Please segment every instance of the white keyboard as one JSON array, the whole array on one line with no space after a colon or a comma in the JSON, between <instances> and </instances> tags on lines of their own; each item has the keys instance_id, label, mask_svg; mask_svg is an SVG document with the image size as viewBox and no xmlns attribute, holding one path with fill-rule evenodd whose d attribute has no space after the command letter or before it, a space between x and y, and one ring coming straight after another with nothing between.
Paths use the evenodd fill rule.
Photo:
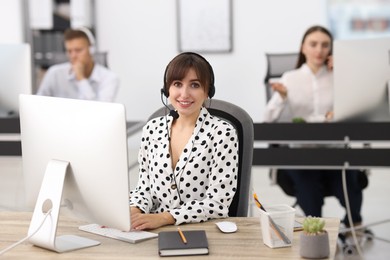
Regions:
<instances>
[{"instance_id":1,"label":"white keyboard","mask_svg":"<svg viewBox=\"0 0 390 260\"><path fill-rule=\"evenodd\" d=\"M133 231L127 232L112 228L102 227L101 225L95 224L87 224L89 225L84 225L79 227L79 231L80 230L107 237L127 242L131 243L135 243L149 239L155 238L158 237L158 234L150 232L144 231Z\"/></svg>"}]
</instances>

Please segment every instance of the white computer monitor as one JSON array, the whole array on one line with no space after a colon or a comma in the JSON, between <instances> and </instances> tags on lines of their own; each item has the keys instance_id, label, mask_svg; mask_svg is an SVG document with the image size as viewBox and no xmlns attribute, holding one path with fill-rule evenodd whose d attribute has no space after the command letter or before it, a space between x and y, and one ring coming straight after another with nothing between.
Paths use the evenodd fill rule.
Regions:
<instances>
[{"instance_id":1,"label":"white computer monitor","mask_svg":"<svg viewBox=\"0 0 390 260\"><path fill-rule=\"evenodd\" d=\"M59 211L86 221L126 231L130 229L128 159L125 109L123 104L30 95L20 95L20 114L22 149L23 169L27 205L34 209L33 217L30 225L29 234L41 224L46 209L42 210L48 203L52 209L50 221L46 221L36 236L44 237L30 240L33 244L59 252L73 250L69 249L66 240L79 241L73 237L60 240L55 234ZM64 172L69 162L68 170Z\"/></svg>"},{"instance_id":2,"label":"white computer monitor","mask_svg":"<svg viewBox=\"0 0 390 260\"><path fill-rule=\"evenodd\" d=\"M31 60L31 54L30 45L21 43L22 44L0 44L0 116L10 116L18 113L19 103L19 94L32 94L32 76L31 69L32 65Z\"/></svg>"},{"instance_id":3,"label":"white computer monitor","mask_svg":"<svg viewBox=\"0 0 390 260\"><path fill-rule=\"evenodd\" d=\"M347 120L352 118L356 119L371 120L367 117L376 117L374 110L383 114L382 108L387 105L385 112L388 113L388 107L387 86L390 79L390 37L385 38L360 39L348 40L336 40L333 45L334 69L334 117L336 121ZM379 118L383 117L380 114Z\"/></svg>"}]
</instances>

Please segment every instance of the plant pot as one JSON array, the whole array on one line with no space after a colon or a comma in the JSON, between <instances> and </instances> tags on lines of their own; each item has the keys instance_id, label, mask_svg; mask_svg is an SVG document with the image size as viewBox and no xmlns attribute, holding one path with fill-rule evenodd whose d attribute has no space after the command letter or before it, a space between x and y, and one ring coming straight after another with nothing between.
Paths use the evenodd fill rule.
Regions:
<instances>
[{"instance_id":1,"label":"plant pot","mask_svg":"<svg viewBox=\"0 0 390 260\"><path fill-rule=\"evenodd\" d=\"M308 235L304 232L301 232L300 237L300 253L301 257L306 258L314 259L327 258L329 255L330 250L329 247L329 242L328 233L326 232L323 233L318 235Z\"/></svg>"}]
</instances>

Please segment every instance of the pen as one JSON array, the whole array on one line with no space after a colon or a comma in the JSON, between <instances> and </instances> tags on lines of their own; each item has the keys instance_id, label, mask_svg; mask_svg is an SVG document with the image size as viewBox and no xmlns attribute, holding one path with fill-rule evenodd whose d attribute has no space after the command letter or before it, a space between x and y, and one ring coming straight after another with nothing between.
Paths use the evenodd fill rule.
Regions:
<instances>
[{"instance_id":1,"label":"pen","mask_svg":"<svg viewBox=\"0 0 390 260\"><path fill-rule=\"evenodd\" d=\"M178 227L177 229L182 240L184 244L187 244L187 242L186 238L180 228Z\"/></svg>"},{"instance_id":2,"label":"pen","mask_svg":"<svg viewBox=\"0 0 390 260\"><path fill-rule=\"evenodd\" d=\"M270 216L268 216L270 221L271 226L280 239L282 239L286 244L290 244L291 242L290 240L280 229ZM258 198L256 193L254 193L254 199L256 203L257 206L265 212L266 212L265 208L263 207Z\"/></svg>"}]
</instances>

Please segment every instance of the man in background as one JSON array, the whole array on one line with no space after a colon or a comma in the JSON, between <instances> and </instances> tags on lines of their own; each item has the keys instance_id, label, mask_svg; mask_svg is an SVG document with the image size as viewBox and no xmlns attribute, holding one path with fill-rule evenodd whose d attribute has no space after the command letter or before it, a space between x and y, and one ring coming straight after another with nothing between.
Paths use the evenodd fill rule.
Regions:
<instances>
[{"instance_id":1,"label":"man in background","mask_svg":"<svg viewBox=\"0 0 390 260\"><path fill-rule=\"evenodd\" d=\"M42 81L38 90L37 95L41 95L67 98L114 102L119 86L119 79L115 74L107 68L99 64L95 63L93 56L95 47L95 41L91 32L86 28L80 28L78 29L67 29L64 33L65 48L69 62L54 65L49 68Z\"/></svg>"}]
</instances>

